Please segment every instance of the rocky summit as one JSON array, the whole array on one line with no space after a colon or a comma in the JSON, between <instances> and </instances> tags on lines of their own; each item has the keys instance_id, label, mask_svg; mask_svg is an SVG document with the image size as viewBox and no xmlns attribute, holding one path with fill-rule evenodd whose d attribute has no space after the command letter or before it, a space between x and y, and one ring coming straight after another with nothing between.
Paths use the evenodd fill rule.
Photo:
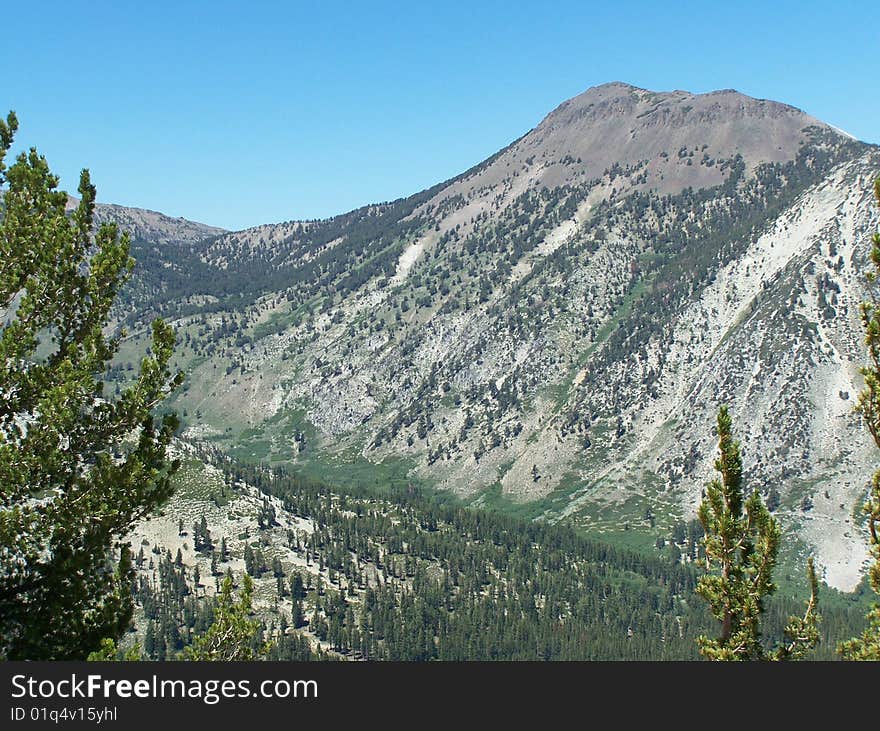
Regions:
<instances>
[{"instance_id":1,"label":"rocky summit","mask_svg":"<svg viewBox=\"0 0 880 731\"><path fill-rule=\"evenodd\" d=\"M849 591L859 582L867 550L859 512L878 455L852 406L862 386L859 368L866 362L858 306L868 296L864 279L871 233L878 225L869 185L880 169L880 151L790 106L726 90L703 94L654 92L614 82L591 89L557 107L530 132L462 175L405 199L372 205L327 220L291 221L231 233L147 212L106 206L98 214L131 230L138 267L115 313L128 332L111 378L122 382L144 349L146 327L155 314L170 320L178 332L177 364L188 377L170 405L184 417L185 436L250 460L287 464L338 483L410 483L453 492L474 503L549 521L568 521L598 534L668 535L675 525L691 519L716 457L714 421L719 405L728 404L743 448L746 485L760 490L801 552L814 552L828 584Z\"/></svg>"}]
</instances>

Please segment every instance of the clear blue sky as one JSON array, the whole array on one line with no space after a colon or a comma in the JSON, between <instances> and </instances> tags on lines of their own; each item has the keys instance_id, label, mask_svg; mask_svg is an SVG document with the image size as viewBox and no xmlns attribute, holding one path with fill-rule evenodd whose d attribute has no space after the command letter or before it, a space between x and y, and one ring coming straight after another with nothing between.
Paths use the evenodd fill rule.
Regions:
<instances>
[{"instance_id":1,"label":"clear blue sky","mask_svg":"<svg viewBox=\"0 0 880 731\"><path fill-rule=\"evenodd\" d=\"M463 171L529 130L559 103L593 85L616 80L655 90L683 89L696 92L725 88L790 103L868 142L880 142L880 12L875 2L584 2L324 2L84 2L7 2L0 16L0 110L15 109L21 122L20 146L38 145L69 190L75 188L80 167L90 167L100 201L150 208L229 228L299 218L325 217L368 203L409 195Z\"/></svg>"}]
</instances>

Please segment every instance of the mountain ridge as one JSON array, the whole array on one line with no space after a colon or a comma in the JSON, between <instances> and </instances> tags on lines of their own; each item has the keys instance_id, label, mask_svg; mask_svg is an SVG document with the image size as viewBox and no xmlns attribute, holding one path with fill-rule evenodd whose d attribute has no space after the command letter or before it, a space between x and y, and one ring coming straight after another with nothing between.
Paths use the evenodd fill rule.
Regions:
<instances>
[{"instance_id":1,"label":"mountain ridge","mask_svg":"<svg viewBox=\"0 0 880 731\"><path fill-rule=\"evenodd\" d=\"M711 469L713 410L729 402L744 443L747 472L797 535L797 551L815 550L829 584L849 590L858 582L866 547L855 518L874 459L863 428L846 406L859 390L860 335L856 307L866 294L862 279L871 227L877 225L866 182L880 166L877 148L850 139L796 108L724 90L707 94L656 93L612 82L561 104L528 133L462 175L404 199L366 207L327 220L278 224L225 233L165 250L170 260L147 265L149 285L125 301L130 324L157 310L173 321L183 340L178 362L189 378L175 400L192 439L206 439L241 456L287 463L345 480L410 480L469 496L475 505L498 506L545 520L566 520L588 531L660 535L688 516ZM138 352L135 336L124 356Z\"/></svg>"},{"instance_id":2,"label":"mountain ridge","mask_svg":"<svg viewBox=\"0 0 880 731\"><path fill-rule=\"evenodd\" d=\"M109 203L97 203L95 207L95 218L97 226L104 221L117 223L135 240L161 244L174 243L194 243L209 237L225 233L225 229L179 217L172 217L155 210ZM68 195L67 209L71 210L79 203L79 199L72 195Z\"/></svg>"}]
</instances>

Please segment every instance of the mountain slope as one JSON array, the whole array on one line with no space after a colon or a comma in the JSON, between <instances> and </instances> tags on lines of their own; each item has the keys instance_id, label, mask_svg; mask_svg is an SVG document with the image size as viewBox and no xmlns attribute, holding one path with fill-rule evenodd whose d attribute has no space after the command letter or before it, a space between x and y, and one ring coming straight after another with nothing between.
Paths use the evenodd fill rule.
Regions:
<instances>
[{"instance_id":1,"label":"mountain slope","mask_svg":"<svg viewBox=\"0 0 880 731\"><path fill-rule=\"evenodd\" d=\"M328 220L268 225L191 242L169 264L181 281L131 296L130 322L156 310L173 319L181 335L180 362L189 377L175 404L185 414L190 438L207 439L242 456L285 462L342 481L371 483L391 479L420 482L529 516L572 523L649 544L692 515L702 485L712 472L714 413L720 403L730 403L744 447L749 482L762 490L800 540L798 550L815 549L829 584L849 590L857 582L866 546L854 517L873 463L872 446L851 411L863 360L857 316L870 231L877 221L867 183L880 167L878 152L794 108L728 91L707 94L659 93L609 83L562 104L529 133L460 177L407 199L368 207Z\"/></svg>"},{"instance_id":2,"label":"mountain slope","mask_svg":"<svg viewBox=\"0 0 880 731\"><path fill-rule=\"evenodd\" d=\"M125 640L128 646L137 641L150 659L171 658L211 623L207 609L224 574L250 574L254 580L254 605L266 639L273 643L272 659L312 660L317 652L336 658L383 660L697 659L696 636L711 630L715 623L694 590L698 576L699 536L689 529L654 557L591 540L570 529L462 508L453 501L413 489L344 491L269 470L249 467L182 445L183 469L175 476L176 490L166 513L142 522L128 537L136 556L135 631ZM836 645L863 625L865 606L827 591L823 595L822 640L812 659L834 659ZM781 592L768 600L763 635L768 645L780 638L787 616L802 611L804 592Z\"/></svg>"},{"instance_id":3,"label":"mountain slope","mask_svg":"<svg viewBox=\"0 0 880 731\"><path fill-rule=\"evenodd\" d=\"M118 224L121 229L128 232L132 240L162 245L169 244L189 244L224 233L224 229L180 218L174 218L152 210L110 204L98 203L95 208L95 220L98 225L104 222L112 222ZM75 196L68 196L67 209L72 209L80 202Z\"/></svg>"}]
</instances>

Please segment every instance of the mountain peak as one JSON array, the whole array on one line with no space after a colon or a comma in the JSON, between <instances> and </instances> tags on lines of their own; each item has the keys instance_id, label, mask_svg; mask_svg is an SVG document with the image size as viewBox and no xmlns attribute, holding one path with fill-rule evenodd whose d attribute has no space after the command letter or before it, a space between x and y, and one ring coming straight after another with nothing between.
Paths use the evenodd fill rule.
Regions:
<instances>
[{"instance_id":1,"label":"mountain peak","mask_svg":"<svg viewBox=\"0 0 880 731\"><path fill-rule=\"evenodd\" d=\"M622 81L611 81L590 88L583 93L598 92L611 92L618 91L622 92L639 91L644 91L644 89Z\"/></svg>"},{"instance_id":2,"label":"mountain peak","mask_svg":"<svg viewBox=\"0 0 880 731\"><path fill-rule=\"evenodd\" d=\"M785 163L795 160L803 144L809 141L817 128L834 138L844 137L835 129L795 107L770 100L757 99L730 88L698 94L682 90L659 92L616 81L592 87L559 105L542 120L540 124L487 165L450 189L454 194L491 189L511 183L510 178L516 170L517 188L525 184L553 188L565 185L576 185L603 177L610 169L631 170L632 183L619 179L614 186L619 194L622 186L673 194L689 187L696 189L721 185L733 158L742 157L749 175L762 163Z\"/></svg>"},{"instance_id":3,"label":"mountain peak","mask_svg":"<svg viewBox=\"0 0 880 731\"><path fill-rule=\"evenodd\" d=\"M724 121L720 115L740 109L740 116L758 117L779 116L785 114L804 117L810 125L829 127L794 106L770 100L755 98L731 88L695 93L684 90L664 91L652 91L623 82L615 81L592 87L561 104L544 119L551 119L572 111L605 104L604 112L625 117L633 110L637 118L641 118L664 106L684 108L701 113L710 110L720 113L719 120Z\"/></svg>"}]
</instances>

